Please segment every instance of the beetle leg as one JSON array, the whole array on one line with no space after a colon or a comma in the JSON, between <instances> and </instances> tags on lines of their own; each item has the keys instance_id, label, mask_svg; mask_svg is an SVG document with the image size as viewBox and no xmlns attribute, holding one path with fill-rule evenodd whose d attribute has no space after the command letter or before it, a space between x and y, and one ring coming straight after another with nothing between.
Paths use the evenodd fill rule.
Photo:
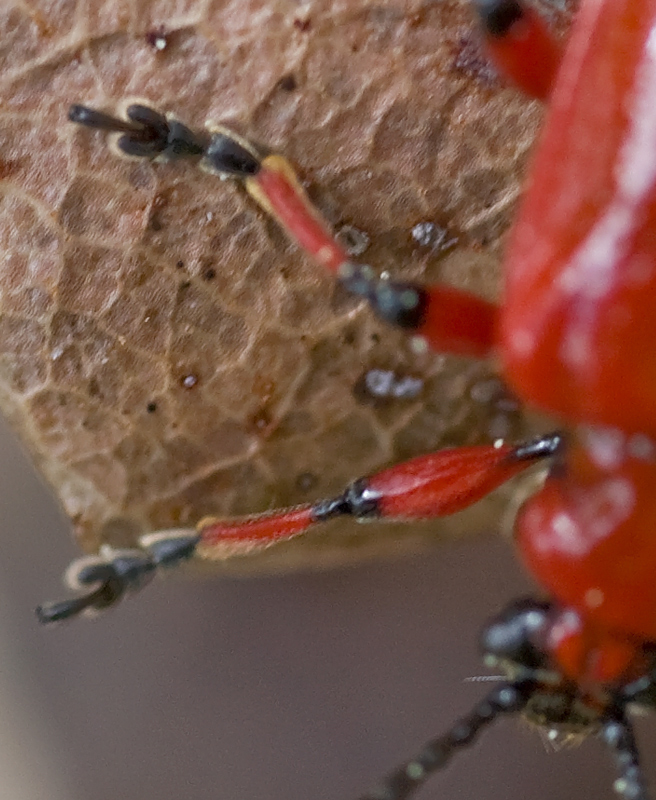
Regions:
<instances>
[{"instance_id":1,"label":"beetle leg","mask_svg":"<svg viewBox=\"0 0 656 800\"><path fill-rule=\"evenodd\" d=\"M601 737L611 750L615 758L620 776L613 785L616 792L625 800L648 800L648 795L643 775L632 725L625 712L621 705L613 711L601 730Z\"/></svg>"},{"instance_id":2,"label":"beetle leg","mask_svg":"<svg viewBox=\"0 0 656 800\"><path fill-rule=\"evenodd\" d=\"M263 156L247 141L225 128L217 127L212 132L212 140L201 165L206 171L239 179L251 197L268 213L273 216L293 240L306 252L323 266L332 272L347 290L366 299L375 313L386 321L426 341L427 345L439 352L482 358L489 355L494 343L497 311L496 305L466 291L442 285L424 286L411 282L394 281L378 276L370 266L352 262L347 252L332 234L328 224L311 203L290 163L279 154Z\"/></svg>"},{"instance_id":3,"label":"beetle leg","mask_svg":"<svg viewBox=\"0 0 656 800\"><path fill-rule=\"evenodd\" d=\"M602 738L614 754L620 776L614 783L614 788L618 795L626 800L648 800L648 795L642 770L639 761L639 756L632 725L623 709L620 705L610 716L603 726L601 733Z\"/></svg>"},{"instance_id":4,"label":"beetle leg","mask_svg":"<svg viewBox=\"0 0 656 800\"><path fill-rule=\"evenodd\" d=\"M158 158L165 160L189 157L198 157L204 153L206 145L204 138L196 134L177 120L166 116L145 105L134 103L127 106L125 110L126 119L122 119L79 104L71 106L68 113L69 120L77 124L114 134L114 144L121 155L136 158Z\"/></svg>"},{"instance_id":5,"label":"beetle leg","mask_svg":"<svg viewBox=\"0 0 656 800\"><path fill-rule=\"evenodd\" d=\"M123 119L76 104L68 111L71 121L118 136L115 145L126 156L151 159L198 158L205 171L237 179L259 206L276 219L301 248L334 274L347 290L367 299L375 312L386 320L425 339L428 344L441 351L474 356L487 356L493 345L497 306L455 288L386 280L376 276L371 267L353 263L303 189L291 165L281 155L261 153L253 144L225 128L214 128L208 142L177 121L142 104L130 104ZM38 614L43 623L68 618L86 610L96 610L116 603L126 592L139 588L159 567L173 564L192 555L198 546L218 550L238 546L257 547L288 539L336 516L349 515L359 520L375 517L403 520L427 519L447 515L466 508L544 456L552 455L561 437L552 434L536 444L514 448L508 445L455 448L424 456L352 483L339 497L304 506L238 519L201 521L197 533L174 531L141 538L138 548L121 555L101 552L96 569L78 568L77 584L89 591L84 596L39 608Z\"/></svg>"},{"instance_id":6,"label":"beetle leg","mask_svg":"<svg viewBox=\"0 0 656 800\"><path fill-rule=\"evenodd\" d=\"M78 124L108 132L115 137L114 146L123 156L164 160L202 157L201 166L207 172L237 179L259 206L274 218L301 249L334 274L347 290L367 300L375 313L387 322L413 334L421 346L426 345L439 352L479 358L489 357L494 345L497 315L497 305L465 291L442 285L423 286L417 283L390 280L377 275L371 266L353 263L346 250L334 237L327 222L312 204L289 162L279 154L263 154L248 140L221 126L211 128L209 142L176 120L140 104L131 104L126 107L126 120L80 105L71 106L68 119Z\"/></svg>"},{"instance_id":7,"label":"beetle leg","mask_svg":"<svg viewBox=\"0 0 656 800\"><path fill-rule=\"evenodd\" d=\"M374 519L408 521L436 518L454 513L468 507L537 461L556 453L561 443L560 434L551 434L533 442L517 446L495 445L452 448L412 459L366 478L356 479L337 497L293 508L275 510L257 515L225 520L210 518L201 521L198 526L200 537L198 544L203 549L228 552L236 546L262 547L303 534L314 526L339 516L350 516L359 521Z\"/></svg>"},{"instance_id":8,"label":"beetle leg","mask_svg":"<svg viewBox=\"0 0 656 800\"><path fill-rule=\"evenodd\" d=\"M505 76L526 93L541 100L548 99L562 57L562 47L539 13L521 0L472 0L481 22L487 50L495 64Z\"/></svg>"},{"instance_id":9,"label":"beetle leg","mask_svg":"<svg viewBox=\"0 0 656 800\"><path fill-rule=\"evenodd\" d=\"M139 547L117 550L104 546L97 556L84 556L71 563L66 575L66 583L74 589L87 592L63 601L44 604L36 609L37 618L43 624L67 620L86 612L98 612L116 604L126 593L140 589L149 582L158 569L172 567L191 557L195 550L200 536L193 530L175 529L142 536L139 540Z\"/></svg>"},{"instance_id":10,"label":"beetle leg","mask_svg":"<svg viewBox=\"0 0 656 800\"><path fill-rule=\"evenodd\" d=\"M480 733L501 715L521 713L530 700L535 688L531 681L512 683L503 683L497 687L475 706L468 716L460 720L445 734L429 742L415 758L405 763L385 778L382 784L371 792L362 796L359 800L405 800L417 790L434 772L444 769L450 762L452 756L457 750L466 748L471 745Z\"/></svg>"},{"instance_id":11,"label":"beetle leg","mask_svg":"<svg viewBox=\"0 0 656 800\"><path fill-rule=\"evenodd\" d=\"M350 516L359 521L378 519L407 521L436 518L454 513L471 505L539 460L558 454L563 439L558 432L516 446L495 445L452 448L412 459L366 478L356 479L337 497L306 505L239 518L225 519L206 518L198 524L198 530L176 529L144 535L138 541L138 547L127 550L117 550L104 546L98 556L85 556L73 562L67 573L67 582L73 588L88 591L68 600L41 605L36 612L40 622L45 624L69 619L87 611L96 612L116 604L126 594L142 588L159 569L173 567L193 556L200 547L208 557L237 552L241 549L263 548L280 541L288 540L338 516Z\"/></svg>"}]
</instances>

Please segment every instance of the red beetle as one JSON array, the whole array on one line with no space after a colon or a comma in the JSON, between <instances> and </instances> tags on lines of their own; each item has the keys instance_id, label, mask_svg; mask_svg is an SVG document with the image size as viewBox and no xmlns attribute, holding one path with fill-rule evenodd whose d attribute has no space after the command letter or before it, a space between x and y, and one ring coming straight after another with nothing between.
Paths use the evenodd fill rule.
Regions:
<instances>
[{"instance_id":1,"label":"red beetle","mask_svg":"<svg viewBox=\"0 0 656 800\"><path fill-rule=\"evenodd\" d=\"M551 599L516 601L485 627L481 641L487 663L502 667L508 678L445 735L431 742L420 755L394 772L367 800L403 800L499 714L521 712L545 726L598 732L615 753L620 774L615 791L630 800L647 798L627 706L656 704L656 442L656 361L649 349L656 331L656 0L583 0L564 55L539 16L517 0L477 0L489 50L501 69L529 94L550 99L550 113L506 257L504 298L501 308L461 291L443 286L426 287L379 278L369 266L354 263L309 202L290 165L279 155L267 155L225 128L199 134L143 105L128 106L125 120L81 106L71 108L70 120L114 134L118 150L131 157L194 158L208 171L237 178L249 194L349 290L367 299L376 313L438 350L479 357L498 352L505 378L523 400L560 418L568 431L566 438L556 433L525 444L460 448L421 457L352 483L340 496L309 505L236 520L203 520L195 534L174 531L143 537L138 550L109 553L75 567L76 578L89 594L39 609L41 620L50 621L112 604L160 566L176 563L200 548L242 543L253 547L288 538L337 515L412 520L450 514L467 506L540 458L553 459L547 482L522 508L514 528L521 557Z\"/></svg>"}]
</instances>

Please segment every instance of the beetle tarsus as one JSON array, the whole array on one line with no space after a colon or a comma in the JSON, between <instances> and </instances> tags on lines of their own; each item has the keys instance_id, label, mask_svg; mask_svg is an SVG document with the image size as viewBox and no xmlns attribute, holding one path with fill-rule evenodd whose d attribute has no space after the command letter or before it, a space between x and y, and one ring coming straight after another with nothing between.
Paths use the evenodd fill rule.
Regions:
<instances>
[{"instance_id":1,"label":"beetle tarsus","mask_svg":"<svg viewBox=\"0 0 656 800\"><path fill-rule=\"evenodd\" d=\"M119 135L116 141L116 146L123 155L136 158L154 158L159 157L169 160L180 158L201 156L205 151L204 139L176 120L171 119L149 107L141 104L132 104L127 107L125 112L127 120L76 103L69 108L68 119L77 124Z\"/></svg>"},{"instance_id":2,"label":"beetle tarsus","mask_svg":"<svg viewBox=\"0 0 656 800\"><path fill-rule=\"evenodd\" d=\"M203 161L203 166L207 171L244 179L255 175L261 170L261 156L248 141L228 130L221 128L212 132L212 137Z\"/></svg>"},{"instance_id":3,"label":"beetle tarsus","mask_svg":"<svg viewBox=\"0 0 656 800\"><path fill-rule=\"evenodd\" d=\"M99 611L116 603L125 592L118 582L108 580L99 587L88 594L58 602L48 603L38 606L35 613L40 624L49 624L74 618L89 610Z\"/></svg>"},{"instance_id":4,"label":"beetle tarsus","mask_svg":"<svg viewBox=\"0 0 656 800\"><path fill-rule=\"evenodd\" d=\"M147 550L154 563L158 567L163 567L167 568L176 566L181 562L192 557L201 538L200 534L195 531L174 530L170 531L162 531L141 536L139 540L140 546Z\"/></svg>"},{"instance_id":5,"label":"beetle tarsus","mask_svg":"<svg viewBox=\"0 0 656 800\"><path fill-rule=\"evenodd\" d=\"M35 610L40 623L47 624L73 618L87 611L98 612L116 604L126 593L138 591L147 584L159 568L171 568L192 557L201 536L194 530L174 530L145 535L139 539L139 547L116 550L105 546L97 556L86 556L74 561L67 570L66 581L73 588L95 587L90 592L64 601L41 605Z\"/></svg>"},{"instance_id":6,"label":"beetle tarsus","mask_svg":"<svg viewBox=\"0 0 656 800\"><path fill-rule=\"evenodd\" d=\"M514 25L524 17L523 5L515 0L474 0L473 4L477 12L486 33L495 37L505 36Z\"/></svg>"},{"instance_id":7,"label":"beetle tarsus","mask_svg":"<svg viewBox=\"0 0 656 800\"><path fill-rule=\"evenodd\" d=\"M560 430L541 436L528 442L518 445L512 452L511 457L517 460L537 460L543 458L551 457L562 451L564 444L564 438Z\"/></svg>"}]
</instances>

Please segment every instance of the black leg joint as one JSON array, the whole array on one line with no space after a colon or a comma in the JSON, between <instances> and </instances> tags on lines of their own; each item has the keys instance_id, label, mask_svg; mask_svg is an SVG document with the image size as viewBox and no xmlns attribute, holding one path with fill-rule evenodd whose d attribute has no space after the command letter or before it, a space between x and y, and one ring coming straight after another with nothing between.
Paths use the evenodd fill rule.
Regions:
<instances>
[{"instance_id":1,"label":"black leg joint","mask_svg":"<svg viewBox=\"0 0 656 800\"><path fill-rule=\"evenodd\" d=\"M354 517L359 520L375 519L381 516L379 499L379 495L370 489L368 482L364 477L351 483L347 488L344 494L344 499L348 506L350 514Z\"/></svg>"},{"instance_id":2,"label":"black leg joint","mask_svg":"<svg viewBox=\"0 0 656 800\"><path fill-rule=\"evenodd\" d=\"M524 12L521 3L516 0L474 0L474 4L486 34L499 38L504 37L515 23L522 19Z\"/></svg>"},{"instance_id":3,"label":"black leg joint","mask_svg":"<svg viewBox=\"0 0 656 800\"><path fill-rule=\"evenodd\" d=\"M561 432L556 431L539 437L533 440L519 445L513 449L511 456L514 460L523 461L537 460L543 458L553 457L561 452L564 446L564 438Z\"/></svg>"},{"instance_id":4,"label":"black leg joint","mask_svg":"<svg viewBox=\"0 0 656 800\"><path fill-rule=\"evenodd\" d=\"M545 652L544 643L553 607L551 603L540 601L528 597L515 600L486 623L479 637L479 648L484 655L493 657L498 661L511 662L521 667L527 672L546 668L549 661Z\"/></svg>"},{"instance_id":5,"label":"black leg joint","mask_svg":"<svg viewBox=\"0 0 656 800\"><path fill-rule=\"evenodd\" d=\"M323 522L338 516L352 516L358 520L374 519L380 517L379 499L378 495L370 490L366 479L362 478L350 484L342 495L332 499L321 501L314 505L312 509L312 517L314 522Z\"/></svg>"},{"instance_id":6,"label":"black leg joint","mask_svg":"<svg viewBox=\"0 0 656 800\"><path fill-rule=\"evenodd\" d=\"M313 522L324 522L339 516L348 515L350 511L343 495L338 497L317 502L311 509Z\"/></svg>"},{"instance_id":7,"label":"black leg joint","mask_svg":"<svg viewBox=\"0 0 656 800\"><path fill-rule=\"evenodd\" d=\"M173 160L187 158L200 157L205 153L207 142L204 138L196 134L183 124L176 120L170 120L166 146L162 154L166 159Z\"/></svg>"},{"instance_id":8,"label":"black leg joint","mask_svg":"<svg viewBox=\"0 0 656 800\"><path fill-rule=\"evenodd\" d=\"M213 134L210 143L205 152L205 164L210 171L239 178L246 178L256 175L261 167L261 158L253 148L244 140L239 137L229 135L229 132L218 131Z\"/></svg>"},{"instance_id":9,"label":"black leg joint","mask_svg":"<svg viewBox=\"0 0 656 800\"><path fill-rule=\"evenodd\" d=\"M200 156L205 152L206 142L177 120L170 120L165 116L146 106L136 104L128 107L126 113L128 119L138 126L136 130L119 138L116 144L122 152L129 156L151 158L160 157L170 160Z\"/></svg>"},{"instance_id":10,"label":"black leg joint","mask_svg":"<svg viewBox=\"0 0 656 800\"><path fill-rule=\"evenodd\" d=\"M174 530L170 532L146 535L141 537L139 541L140 546L146 551L156 567L170 568L193 557L197 547L202 538L200 534Z\"/></svg>"},{"instance_id":11,"label":"black leg joint","mask_svg":"<svg viewBox=\"0 0 656 800\"><path fill-rule=\"evenodd\" d=\"M406 330L411 331L419 329L425 321L428 303L428 293L421 285L410 282L389 281L377 277L369 265L358 265L348 262L340 268L339 280L342 286L349 292L366 299L378 317L391 324Z\"/></svg>"},{"instance_id":12,"label":"black leg joint","mask_svg":"<svg viewBox=\"0 0 656 800\"><path fill-rule=\"evenodd\" d=\"M406 330L411 331L419 329L425 321L428 302L428 295L425 289L419 285L413 283L385 281L379 281L374 296L370 299L371 305L378 316L389 323Z\"/></svg>"},{"instance_id":13,"label":"black leg joint","mask_svg":"<svg viewBox=\"0 0 656 800\"><path fill-rule=\"evenodd\" d=\"M117 552L111 562L111 566L117 579L125 587L125 591L134 591L139 589L153 577L157 566L149 554L140 549L133 549Z\"/></svg>"}]
</instances>

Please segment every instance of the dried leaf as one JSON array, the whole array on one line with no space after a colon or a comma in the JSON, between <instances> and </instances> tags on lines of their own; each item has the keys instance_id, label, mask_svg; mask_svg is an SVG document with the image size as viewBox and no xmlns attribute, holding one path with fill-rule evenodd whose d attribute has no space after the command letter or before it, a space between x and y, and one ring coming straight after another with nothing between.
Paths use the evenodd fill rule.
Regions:
<instances>
[{"instance_id":1,"label":"dried leaf","mask_svg":"<svg viewBox=\"0 0 656 800\"><path fill-rule=\"evenodd\" d=\"M235 187L186 165L147 164L119 159L108 149L103 136L67 123L67 109L75 101L113 111L128 97L138 97L197 128L216 120L285 154L298 166L314 201L371 264L400 276L445 281L495 297L502 237L509 223L541 110L501 84L480 53L468 4L464 0L388 2L357 0L213 0L42 0L28 4L8 1L0 8L0 239L3 255L0 277L0 403L71 519L83 549L129 544L143 531L194 523L203 516L252 512L335 493L356 476L442 445L522 435L525 425L486 366L456 359L414 354L403 337L373 319L368 309L345 296ZM453 521L421 527L331 525L324 534L275 548L230 568L330 563L375 551L408 549L448 532L475 529L495 516L498 498ZM409 380L414 392L380 390Z\"/></svg>"}]
</instances>

